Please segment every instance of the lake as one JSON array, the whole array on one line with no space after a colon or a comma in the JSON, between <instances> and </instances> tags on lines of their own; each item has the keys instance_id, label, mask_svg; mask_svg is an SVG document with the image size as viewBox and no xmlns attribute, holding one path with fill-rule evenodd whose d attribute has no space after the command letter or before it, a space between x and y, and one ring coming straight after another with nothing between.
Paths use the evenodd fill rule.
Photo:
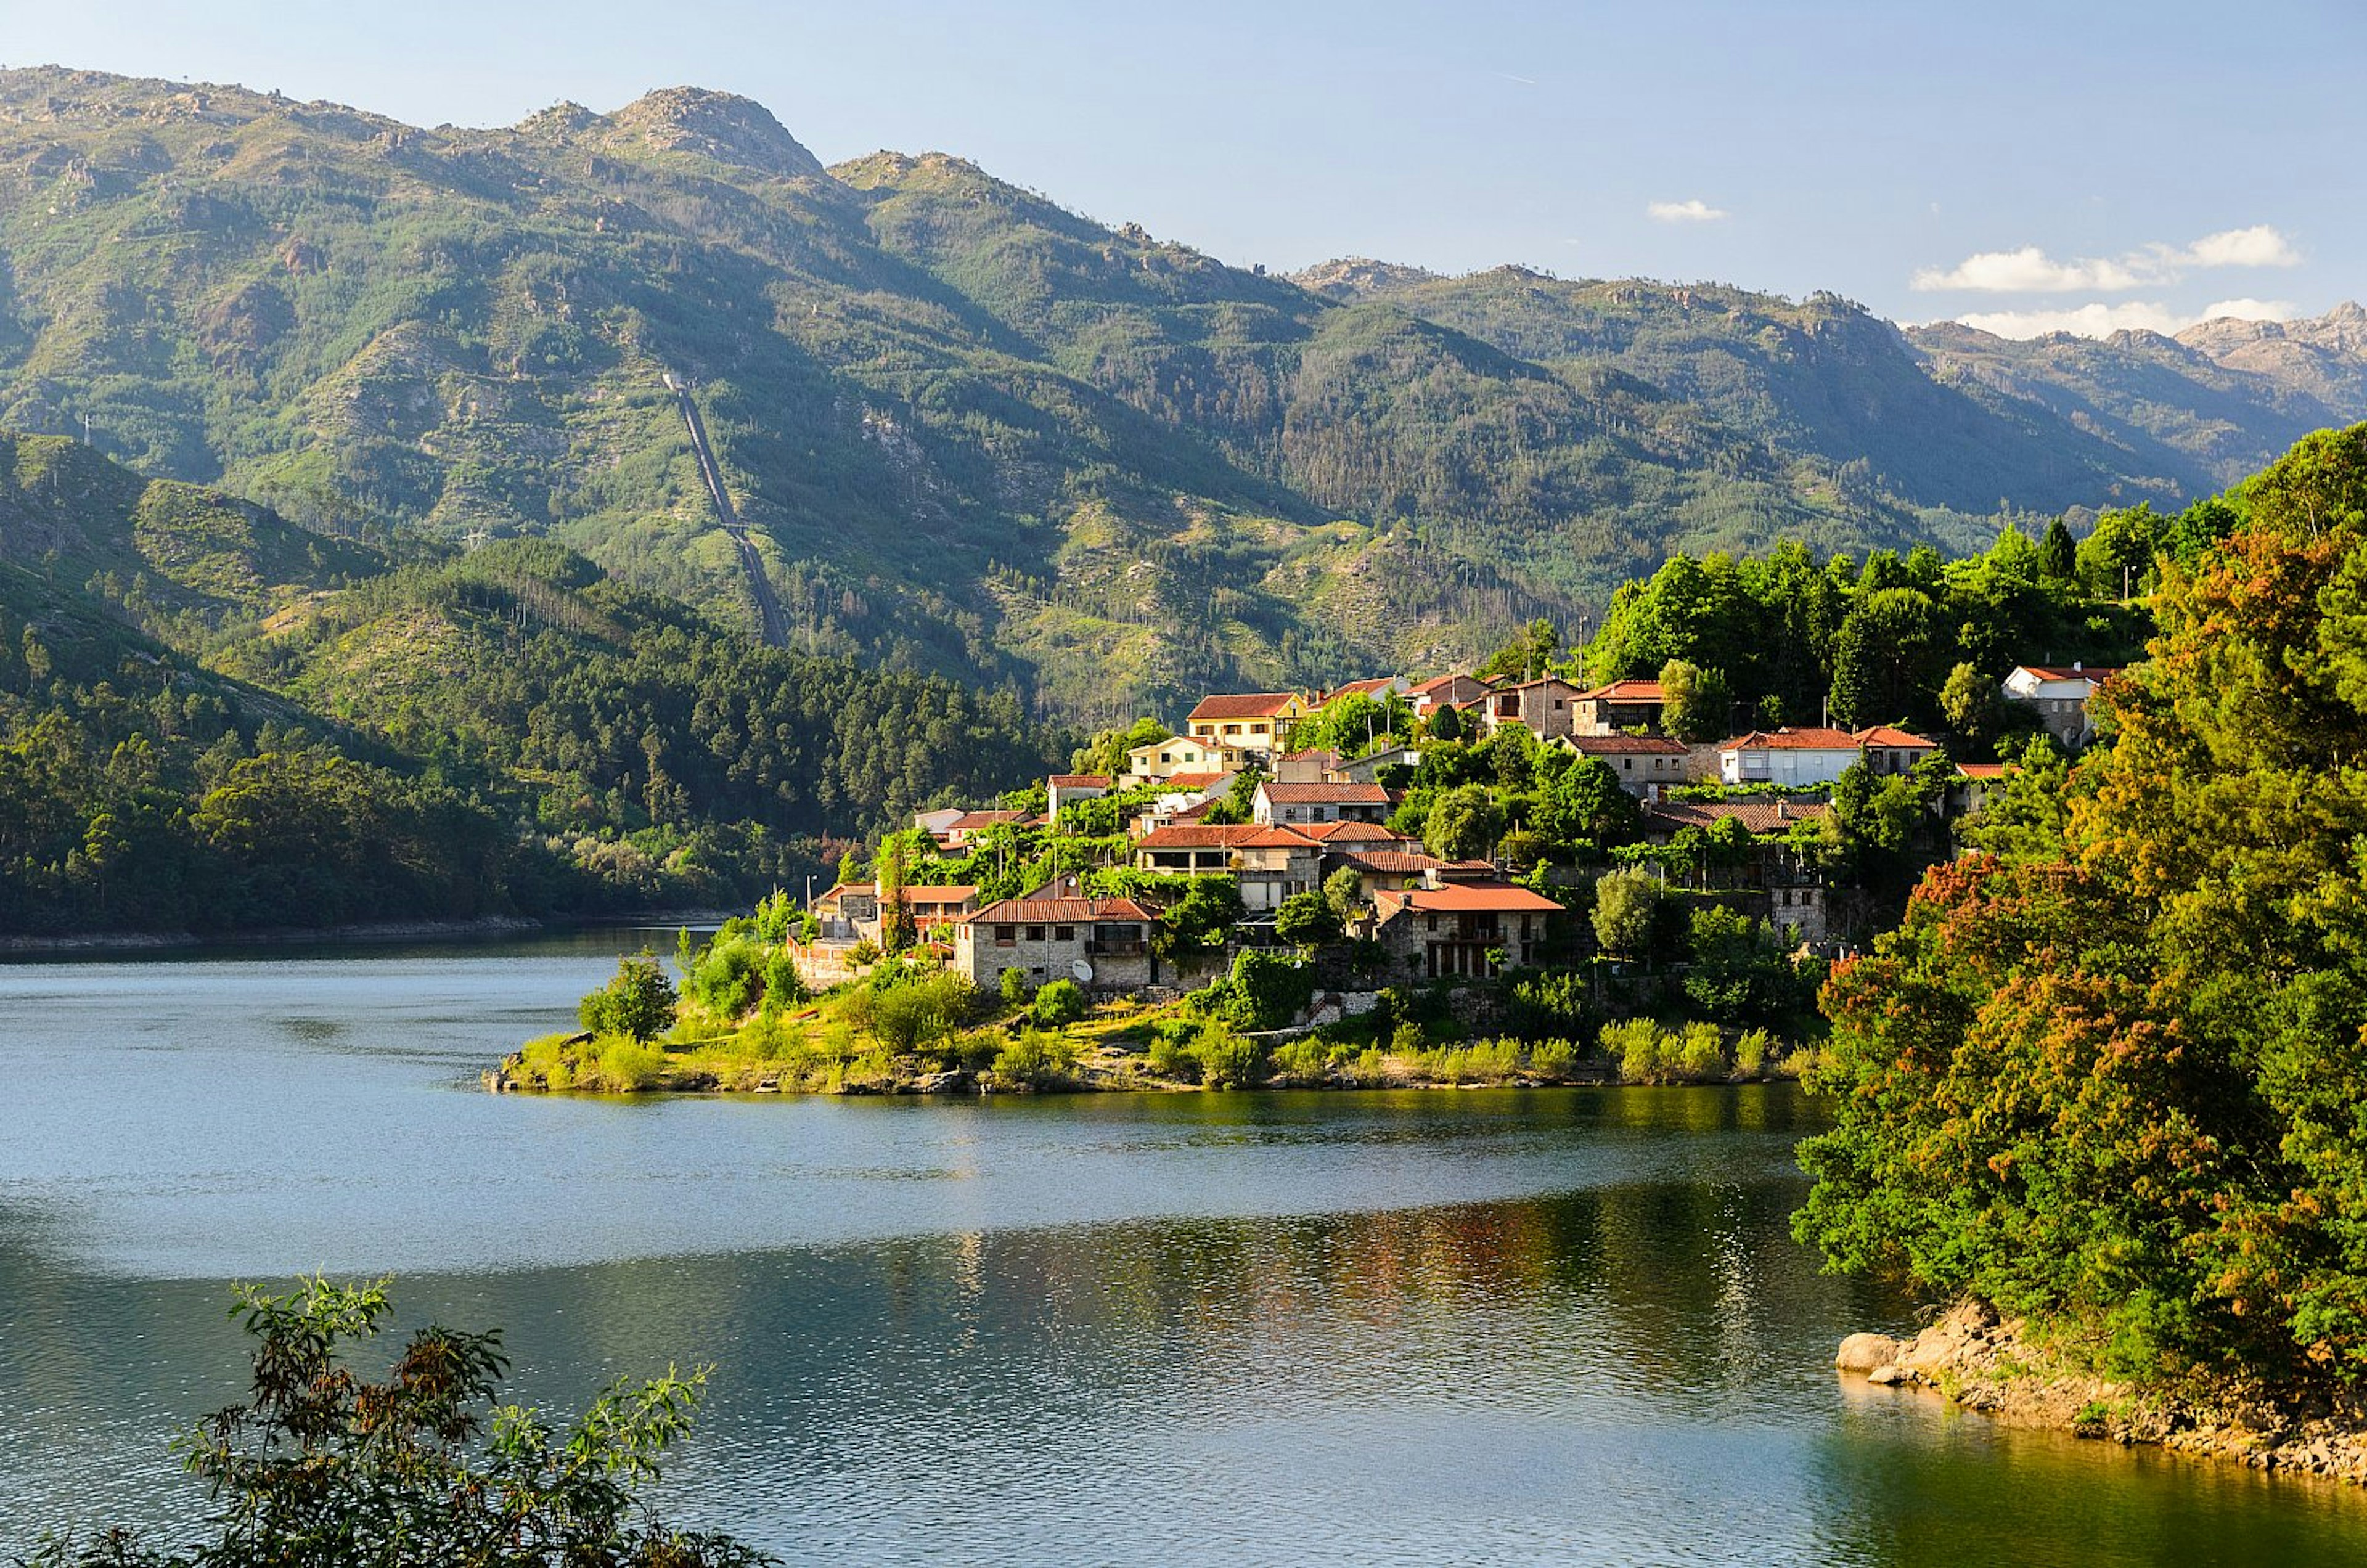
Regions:
<instances>
[{"instance_id":1,"label":"lake","mask_svg":"<svg viewBox=\"0 0 2367 1568\"><path fill-rule=\"evenodd\" d=\"M1820 1273L1786 1228L1804 1187L1789 1152L1817 1112L1791 1087L890 1100L776 1098L631 1101L486 1095L476 1075L522 1037L559 1027L624 949L667 934L604 931L527 943L0 965L0 1561L48 1523L186 1522L201 1510L165 1449L176 1430L239 1394L243 1343L226 1317L229 1280L393 1273L403 1319L505 1327L519 1398L574 1410L607 1378L712 1360L714 1396L665 1493L670 1514L738 1532L795 1562L1045 1563L2254 1564L2367 1562L2367 1498L2331 1486L2014 1428L1834 1375L1832 1347L1848 1331L1910 1326L1913 1304Z\"/></svg>"}]
</instances>

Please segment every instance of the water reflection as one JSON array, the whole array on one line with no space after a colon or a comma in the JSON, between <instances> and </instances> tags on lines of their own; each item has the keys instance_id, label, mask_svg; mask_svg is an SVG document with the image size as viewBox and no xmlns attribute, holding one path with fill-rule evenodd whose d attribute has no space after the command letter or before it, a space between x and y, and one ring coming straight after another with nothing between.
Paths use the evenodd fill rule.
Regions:
<instances>
[{"instance_id":1,"label":"water reflection","mask_svg":"<svg viewBox=\"0 0 2367 1568\"><path fill-rule=\"evenodd\" d=\"M524 1100L454 1092L460 1067L597 978L606 953L483 959L427 954L329 964L203 964L0 972L0 1059L78 1061L13 1110L0 1175L0 1556L40 1517L179 1517L191 1505L163 1441L235 1392L243 1362L222 1278L394 1265L408 1317L506 1326L526 1396L572 1408L608 1377L706 1358L720 1368L705 1435L673 1483L679 1508L809 1561L1365 1562L2207 1563L2367 1559L2360 1498L2010 1429L1832 1378L1826 1362L1841 1331L1904 1323L1904 1304L1818 1272L1786 1229L1801 1188L1787 1154L1813 1113L1790 1089L1155 1097L959 1103ZM41 989L76 1001L37 1012L11 1004Z\"/></svg>"}]
</instances>

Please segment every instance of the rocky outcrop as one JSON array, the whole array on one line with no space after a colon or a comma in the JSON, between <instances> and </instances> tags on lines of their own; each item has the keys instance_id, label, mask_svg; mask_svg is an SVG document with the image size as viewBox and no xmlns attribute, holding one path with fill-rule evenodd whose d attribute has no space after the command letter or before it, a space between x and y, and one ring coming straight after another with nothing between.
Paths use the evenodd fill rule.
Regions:
<instances>
[{"instance_id":1,"label":"rocky outcrop","mask_svg":"<svg viewBox=\"0 0 2367 1568\"><path fill-rule=\"evenodd\" d=\"M2306 1402L2279 1401L2259 1387L2192 1380L2157 1388L2114 1382L2083 1368L2034 1336L2025 1319L2005 1320L1983 1302L1964 1302L1908 1341L1859 1333L1841 1341L1835 1366L1876 1386L1931 1391L1961 1406L2020 1425L2047 1427L2125 1444L2146 1443L2270 1470L2367 1483L2367 1406L2320 1398Z\"/></svg>"}]
</instances>

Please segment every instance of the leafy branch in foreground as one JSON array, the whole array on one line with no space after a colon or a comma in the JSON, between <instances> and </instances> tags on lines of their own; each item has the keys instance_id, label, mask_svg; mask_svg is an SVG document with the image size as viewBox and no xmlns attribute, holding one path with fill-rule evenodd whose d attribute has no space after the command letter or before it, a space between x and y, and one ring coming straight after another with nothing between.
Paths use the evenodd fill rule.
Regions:
<instances>
[{"instance_id":1,"label":"leafy branch in foreground","mask_svg":"<svg viewBox=\"0 0 2367 1568\"><path fill-rule=\"evenodd\" d=\"M431 1325L412 1335L383 1382L367 1381L344 1362L345 1347L376 1336L391 1308L385 1281L336 1285L317 1277L284 1296L241 1285L234 1314L255 1341L250 1397L203 1420L178 1443L188 1472L205 1483L218 1505L218 1538L197 1545L156 1550L130 1530L107 1530L86 1540L48 1537L23 1568L229 1568L234 1565L367 1564L379 1568L744 1568L774 1560L724 1535L679 1533L663 1525L639 1495L660 1479L662 1455L689 1432L708 1370L612 1385L566 1430L533 1408L494 1403L507 1366L498 1330L467 1334Z\"/></svg>"}]
</instances>

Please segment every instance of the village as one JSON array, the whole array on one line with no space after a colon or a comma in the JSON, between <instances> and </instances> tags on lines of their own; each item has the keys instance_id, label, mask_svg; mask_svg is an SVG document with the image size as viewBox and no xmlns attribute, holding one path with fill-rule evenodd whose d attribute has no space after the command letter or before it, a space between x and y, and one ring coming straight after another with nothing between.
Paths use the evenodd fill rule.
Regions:
<instances>
[{"instance_id":1,"label":"village","mask_svg":"<svg viewBox=\"0 0 2367 1568\"><path fill-rule=\"evenodd\" d=\"M1330 691L1207 694L1170 734L1147 721L1101 751L1104 771L1059 773L988 807L932 809L810 904L809 940L794 949L803 984L819 992L900 951L937 963L981 991L1013 997L1067 980L1092 997L1166 999L1223 978L1240 951L1346 949L1358 962L1333 993L1337 1007L1385 985L1479 981L1601 957L1618 959L1599 921L1576 919L1601 876L1620 869L1738 913L1792 953L1839 955L1858 937L1847 908L1859 868L1836 849L1833 795L1853 769L1869 784L1913 780L1927 837L1976 814L2011 763L1952 761L1937 741L1898 728L1779 727L1692 744L1671 734L1661 682L1629 678L1585 687L1554 676L1523 680L1452 672L1418 682L1395 676L1353 682ZM1452 783L1434 765L1448 752L1486 773L1485 795L1517 810L1523 786L1593 804L1574 855L1502 812L1472 829L1408 807ZM2114 670L2017 665L1997 694L2067 752L2090 739L2090 697ZM1200 903L1198 941L1158 940L1183 902ZM1222 896L1189 899L1197 881Z\"/></svg>"}]
</instances>

